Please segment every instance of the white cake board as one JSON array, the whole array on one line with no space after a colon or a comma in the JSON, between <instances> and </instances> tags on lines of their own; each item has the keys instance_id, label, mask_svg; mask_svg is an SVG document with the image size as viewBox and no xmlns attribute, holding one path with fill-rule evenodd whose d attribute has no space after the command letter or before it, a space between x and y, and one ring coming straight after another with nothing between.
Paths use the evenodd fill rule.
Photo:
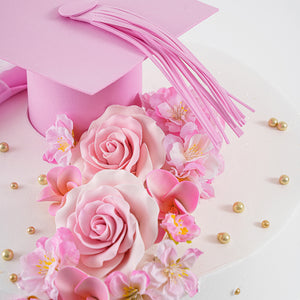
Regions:
<instances>
[{"instance_id":1,"label":"white cake board","mask_svg":"<svg viewBox=\"0 0 300 300\"><path fill-rule=\"evenodd\" d=\"M296 253L277 253L277 244L281 242L281 231L292 225L300 227L300 219L292 220L299 209L300 124L298 115L285 103L284 98L273 87L233 59L212 49L208 49L194 43L188 46L223 84L230 91L256 109L256 114L243 110L249 116L244 136L239 139L230 134L231 145L224 145L222 152L225 160L225 171L215 182L216 198L209 200L201 200L196 213L198 225L202 228L202 235L192 243L192 247L197 247L204 252L195 266L195 271L202 279L202 291L194 299L219 300L231 299L233 290L238 287L244 290L238 299L249 300L257 299L264 300L282 300L281 286L263 277L266 268L270 274L282 274L283 270L272 270L272 264L266 260L276 254L274 263L275 267L288 259L293 259L298 267L290 269L291 273L285 275L282 287L289 288L290 300L298 294L297 285L293 284L293 278L300 278L300 263L291 256ZM0 166L1 170L0 183L1 210L0 229L0 249L12 248L16 254L14 260L8 262L0 261L0 300L12 299L25 294L9 281L9 274L19 272L18 258L34 249L36 240L42 236L51 236L55 231L54 218L48 215L48 203L37 203L39 191L43 188L36 180L39 175L48 171L52 166L42 161L42 155L46 148L46 144L43 138L33 130L27 118L26 93L22 93L0 105L0 139L10 144L10 152L0 154ZM146 62L144 70L144 91L154 90L167 85L150 63ZM288 123L289 127L285 133L267 126L268 119L273 116ZM225 231L231 234L231 242L225 246L216 240L216 233ZM232 213L232 204L237 201L242 201L246 206L245 212L241 214ZM290 185L282 186L278 184L279 175L287 173L291 179ZM250 292L262 286L261 278L266 280L264 294L260 296ZM285 240L300 251L300 239L291 240L293 236ZM26 228L31 225L36 227L37 233L31 236L26 233ZM265 219L270 220L271 226L267 229L261 229L260 222ZM17 181L21 187L17 190L10 190L11 181ZM261 268L252 270L250 266L255 266L257 261L262 261ZM261 276L254 277L255 272Z\"/></svg>"}]
</instances>

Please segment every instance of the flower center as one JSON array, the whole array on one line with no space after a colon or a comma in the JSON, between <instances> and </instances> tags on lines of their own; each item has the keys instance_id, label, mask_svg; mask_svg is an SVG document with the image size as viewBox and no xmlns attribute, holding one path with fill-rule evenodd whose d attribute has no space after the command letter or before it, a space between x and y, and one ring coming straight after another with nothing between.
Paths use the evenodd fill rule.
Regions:
<instances>
[{"instance_id":1,"label":"flower center","mask_svg":"<svg viewBox=\"0 0 300 300\"><path fill-rule=\"evenodd\" d=\"M178 230L178 234L182 235L186 235L188 233L188 229L187 228L183 226L183 221L180 219L179 218L176 222L175 216L176 217L173 213L171 216L171 217L173 220L174 225L176 226Z\"/></svg>"},{"instance_id":2,"label":"flower center","mask_svg":"<svg viewBox=\"0 0 300 300\"><path fill-rule=\"evenodd\" d=\"M180 263L176 262L176 263L171 264L166 268L163 271L166 276L171 280L175 281L176 283L177 279L179 279L184 277L188 277L188 275L186 272L187 269L188 271L188 268L182 268L182 266Z\"/></svg>"},{"instance_id":3,"label":"flower center","mask_svg":"<svg viewBox=\"0 0 300 300\"><path fill-rule=\"evenodd\" d=\"M38 267L40 271L37 273L43 276L45 276L46 275L48 271L50 266L56 261L54 257L50 258L48 256L44 255L44 258L46 259L42 260L40 258L39 263L39 265L36 265L37 269Z\"/></svg>"},{"instance_id":4,"label":"flower center","mask_svg":"<svg viewBox=\"0 0 300 300\"><path fill-rule=\"evenodd\" d=\"M123 298L129 300L136 300L141 299L140 295L139 294L139 290L133 287L129 286L125 286L124 288L123 286L124 291Z\"/></svg>"},{"instance_id":5,"label":"flower center","mask_svg":"<svg viewBox=\"0 0 300 300\"><path fill-rule=\"evenodd\" d=\"M62 137L61 137L59 138L58 138L57 142L59 145L59 146L58 150L62 150L64 153L69 146L70 146L68 142Z\"/></svg>"},{"instance_id":6,"label":"flower center","mask_svg":"<svg viewBox=\"0 0 300 300\"><path fill-rule=\"evenodd\" d=\"M178 120L184 120L186 114L188 110L182 102L182 101L177 105L173 106L172 113L172 115L173 119Z\"/></svg>"},{"instance_id":7,"label":"flower center","mask_svg":"<svg viewBox=\"0 0 300 300\"><path fill-rule=\"evenodd\" d=\"M178 214L178 210L176 206L174 205L172 205L169 210L169 213L173 213L171 214L177 215Z\"/></svg>"},{"instance_id":8,"label":"flower center","mask_svg":"<svg viewBox=\"0 0 300 300\"><path fill-rule=\"evenodd\" d=\"M190 147L189 147L187 151L185 151L184 156L187 161L190 161L199 157L203 154L201 150L201 148L199 144L194 144Z\"/></svg>"}]
</instances>

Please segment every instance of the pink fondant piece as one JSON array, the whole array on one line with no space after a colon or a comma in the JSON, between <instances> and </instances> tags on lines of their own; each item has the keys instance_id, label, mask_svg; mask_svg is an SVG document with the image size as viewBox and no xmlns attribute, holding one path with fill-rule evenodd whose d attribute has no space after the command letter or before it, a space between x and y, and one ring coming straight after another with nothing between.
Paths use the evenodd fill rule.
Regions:
<instances>
[{"instance_id":1,"label":"pink fondant piece","mask_svg":"<svg viewBox=\"0 0 300 300\"><path fill-rule=\"evenodd\" d=\"M0 74L0 103L3 102L14 95L26 89L27 85L26 78L26 71L23 69L18 67L14 67L1 73Z\"/></svg>"},{"instance_id":2,"label":"pink fondant piece","mask_svg":"<svg viewBox=\"0 0 300 300\"><path fill-rule=\"evenodd\" d=\"M60 15L66 17L76 16L76 15L84 13L95 7L98 3L98 1L96 0L86 0L84 1L78 0L76 1L70 2L63 5L58 10Z\"/></svg>"},{"instance_id":3,"label":"pink fondant piece","mask_svg":"<svg viewBox=\"0 0 300 300\"><path fill-rule=\"evenodd\" d=\"M69 1L63 0L53 0L49 1L31 0L22 1L16 0L0 1L0 58L30 71L37 73L63 85L91 95L95 94L123 76L144 60L145 56L133 46L107 32L92 28L80 22L69 20L60 16L58 12L58 8ZM194 0L106 0L102 0L101 3L125 9L141 15L177 36L182 34L217 11L215 8Z\"/></svg>"},{"instance_id":4,"label":"pink fondant piece","mask_svg":"<svg viewBox=\"0 0 300 300\"><path fill-rule=\"evenodd\" d=\"M104 89L94 95L90 96L78 91L54 82L40 75L30 72L27 73L28 83L28 107L29 117L32 124L37 131L44 135L47 130L55 121L57 114L65 114L74 122L74 128L75 138L79 138L82 133L89 127L90 123L101 115L109 105L118 104L126 106L130 105L139 104L138 94L141 90L142 85L141 80L141 65L139 65L131 71Z\"/></svg>"},{"instance_id":5,"label":"pink fondant piece","mask_svg":"<svg viewBox=\"0 0 300 300\"><path fill-rule=\"evenodd\" d=\"M141 90L141 63L145 59L145 55L125 41L107 32L91 28L85 24L62 18L61 15L72 16L88 11L94 7L97 1L89 0L74 1L56 0L47 1L33 0L22 1L16 0L0 3L0 40L6 42L0 43L0 58L28 70L29 117L33 126L42 134L54 123L57 114L65 114L74 121L75 136L79 137L81 133L87 129L89 124L103 113L107 106L114 104L128 105L135 104L135 97ZM194 0L151 0L104 0L100 3L126 9L143 16L172 34L178 36L216 12L217 9Z\"/></svg>"}]
</instances>

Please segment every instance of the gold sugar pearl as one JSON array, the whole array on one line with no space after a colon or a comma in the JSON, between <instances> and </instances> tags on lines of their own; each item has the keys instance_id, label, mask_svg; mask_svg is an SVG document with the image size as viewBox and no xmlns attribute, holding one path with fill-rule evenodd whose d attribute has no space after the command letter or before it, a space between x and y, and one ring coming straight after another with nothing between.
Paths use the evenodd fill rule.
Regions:
<instances>
[{"instance_id":1,"label":"gold sugar pearl","mask_svg":"<svg viewBox=\"0 0 300 300\"><path fill-rule=\"evenodd\" d=\"M261 222L261 226L264 228L269 228L270 226L270 222L268 220L264 220Z\"/></svg>"},{"instance_id":2,"label":"gold sugar pearl","mask_svg":"<svg viewBox=\"0 0 300 300\"><path fill-rule=\"evenodd\" d=\"M241 202L235 202L233 205L233 211L237 213L240 213L244 212L245 208L244 204Z\"/></svg>"},{"instance_id":3,"label":"gold sugar pearl","mask_svg":"<svg viewBox=\"0 0 300 300\"><path fill-rule=\"evenodd\" d=\"M48 184L47 180L47 176L45 174L41 174L38 178L38 180L39 184L43 185L47 185Z\"/></svg>"},{"instance_id":4,"label":"gold sugar pearl","mask_svg":"<svg viewBox=\"0 0 300 300\"><path fill-rule=\"evenodd\" d=\"M226 244L230 242L230 235L228 233L224 232L220 233L218 233L217 237L219 242L223 244Z\"/></svg>"},{"instance_id":5,"label":"gold sugar pearl","mask_svg":"<svg viewBox=\"0 0 300 300\"><path fill-rule=\"evenodd\" d=\"M279 179L279 183L282 185L287 185L288 184L290 180L288 175L281 175Z\"/></svg>"},{"instance_id":6,"label":"gold sugar pearl","mask_svg":"<svg viewBox=\"0 0 300 300\"><path fill-rule=\"evenodd\" d=\"M280 121L277 126L277 129L281 131L286 131L288 127L288 124L286 122L282 121Z\"/></svg>"},{"instance_id":7,"label":"gold sugar pearl","mask_svg":"<svg viewBox=\"0 0 300 300\"><path fill-rule=\"evenodd\" d=\"M240 292L240 288L237 288L234 293L234 295L239 295L241 291Z\"/></svg>"},{"instance_id":8,"label":"gold sugar pearl","mask_svg":"<svg viewBox=\"0 0 300 300\"><path fill-rule=\"evenodd\" d=\"M19 188L19 186L17 182L12 182L10 185L11 189L15 189L14 190Z\"/></svg>"},{"instance_id":9,"label":"gold sugar pearl","mask_svg":"<svg viewBox=\"0 0 300 300\"><path fill-rule=\"evenodd\" d=\"M273 117L269 119L268 124L270 127L277 127L278 123L278 120L275 118Z\"/></svg>"},{"instance_id":10,"label":"gold sugar pearl","mask_svg":"<svg viewBox=\"0 0 300 300\"><path fill-rule=\"evenodd\" d=\"M17 274L13 273L11 275L10 273L9 280L13 283L17 282L18 278Z\"/></svg>"},{"instance_id":11,"label":"gold sugar pearl","mask_svg":"<svg viewBox=\"0 0 300 300\"><path fill-rule=\"evenodd\" d=\"M9 145L5 142L1 142L0 145L0 152L4 152L2 153L7 152L9 151Z\"/></svg>"},{"instance_id":12,"label":"gold sugar pearl","mask_svg":"<svg viewBox=\"0 0 300 300\"><path fill-rule=\"evenodd\" d=\"M14 256L14 254L12 250L10 249L6 249L2 251L2 256L3 260L8 261L12 260Z\"/></svg>"},{"instance_id":13,"label":"gold sugar pearl","mask_svg":"<svg viewBox=\"0 0 300 300\"><path fill-rule=\"evenodd\" d=\"M35 227L31 226L30 225L27 229L27 233L31 235L35 234L36 230Z\"/></svg>"}]
</instances>

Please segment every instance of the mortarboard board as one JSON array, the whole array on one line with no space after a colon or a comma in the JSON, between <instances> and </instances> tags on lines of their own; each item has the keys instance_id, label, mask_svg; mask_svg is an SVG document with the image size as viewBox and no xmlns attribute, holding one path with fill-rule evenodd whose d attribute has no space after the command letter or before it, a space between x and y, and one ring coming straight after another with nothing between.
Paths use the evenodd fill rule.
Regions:
<instances>
[{"instance_id":1,"label":"mortarboard board","mask_svg":"<svg viewBox=\"0 0 300 300\"><path fill-rule=\"evenodd\" d=\"M29 0L25 1L11 0L7 2L2 0L0 7L0 37L3 42L0 45L0 58L27 70L28 96L28 109L30 120L35 128L43 135L54 121L57 114L66 113L75 123L75 132L79 135L88 127L92 120L97 118L110 104L119 104L128 105L136 103L138 94L141 90L141 63L147 57L131 44L105 31L94 28L82 22L75 22L59 15L58 8L66 2L65 0ZM179 36L217 11L215 8L194 0L104 0L100 4L106 4L133 12L144 17L148 20L164 29L174 36ZM84 10L87 2L82 1Z\"/></svg>"}]
</instances>

